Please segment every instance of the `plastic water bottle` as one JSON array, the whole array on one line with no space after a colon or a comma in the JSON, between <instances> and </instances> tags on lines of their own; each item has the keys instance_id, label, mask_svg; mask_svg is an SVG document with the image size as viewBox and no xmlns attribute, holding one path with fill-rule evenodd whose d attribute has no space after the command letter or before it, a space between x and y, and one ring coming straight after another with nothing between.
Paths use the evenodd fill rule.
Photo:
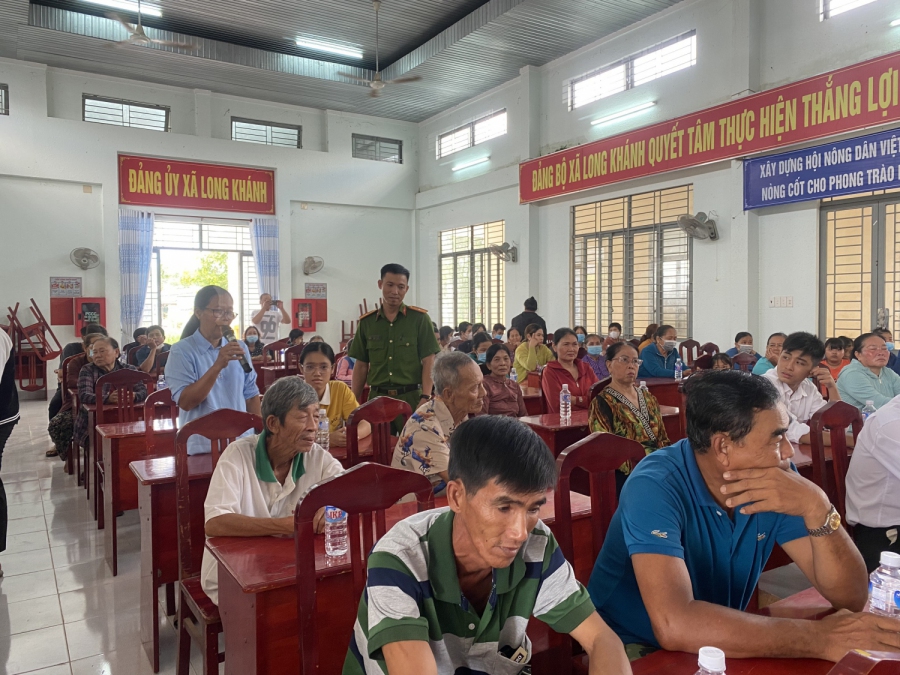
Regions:
<instances>
[{"instance_id":1,"label":"plastic water bottle","mask_svg":"<svg viewBox=\"0 0 900 675\"><path fill-rule=\"evenodd\" d=\"M319 413L317 434L316 439L316 443L324 449L329 451L330 441L330 424L327 415L326 410L320 408Z\"/></svg>"},{"instance_id":2,"label":"plastic water bottle","mask_svg":"<svg viewBox=\"0 0 900 675\"><path fill-rule=\"evenodd\" d=\"M564 384L560 393L560 419L568 421L571 417L571 394L567 384Z\"/></svg>"},{"instance_id":3,"label":"plastic water bottle","mask_svg":"<svg viewBox=\"0 0 900 675\"><path fill-rule=\"evenodd\" d=\"M876 409L872 400L867 400L865 405L861 411L861 415L864 423L870 416L876 412Z\"/></svg>"},{"instance_id":4,"label":"plastic water bottle","mask_svg":"<svg viewBox=\"0 0 900 675\"><path fill-rule=\"evenodd\" d=\"M698 661L699 670L694 675L725 675L725 655L723 651L714 647L703 647L699 650Z\"/></svg>"},{"instance_id":5,"label":"plastic water bottle","mask_svg":"<svg viewBox=\"0 0 900 675\"><path fill-rule=\"evenodd\" d=\"M880 557L880 566L870 575L868 612L884 616L900 616L900 554L888 551L883 551Z\"/></svg>"},{"instance_id":6,"label":"plastic water bottle","mask_svg":"<svg viewBox=\"0 0 900 675\"><path fill-rule=\"evenodd\" d=\"M674 378L676 380L683 380L683 363L681 359L677 357L674 368L675 373Z\"/></svg>"},{"instance_id":7,"label":"plastic water bottle","mask_svg":"<svg viewBox=\"0 0 900 675\"><path fill-rule=\"evenodd\" d=\"M327 556L338 557L347 554L349 550L348 519L347 513L337 507L329 506L325 506L325 547Z\"/></svg>"},{"instance_id":8,"label":"plastic water bottle","mask_svg":"<svg viewBox=\"0 0 900 675\"><path fill-rule=\"evenodd\" d=\"M514 368L510 370L509 378L515 382L517 381L517 374Z\"/></svg>"},{"instance_id":9,"label":"plastic water bottle","mask_svg":"<svg viewBox=\"0 0 900 675\"><path fill-rule=\"evenodd\" d=\"M167 389L167 385L166 380L164 374L160 374L157 381L157 390Z\"/></svg>"},{"instance_id":10,"label":"plastic water bottle","mask_svg":"<svg viewBox=\"0 0 900 675\"><path fill-rule=\"evenodd\" d=\"M639 389L643 392L645 393L649 393L649 390L646 381L640 381L639 385Z\"/></svg>"}]
</instances>

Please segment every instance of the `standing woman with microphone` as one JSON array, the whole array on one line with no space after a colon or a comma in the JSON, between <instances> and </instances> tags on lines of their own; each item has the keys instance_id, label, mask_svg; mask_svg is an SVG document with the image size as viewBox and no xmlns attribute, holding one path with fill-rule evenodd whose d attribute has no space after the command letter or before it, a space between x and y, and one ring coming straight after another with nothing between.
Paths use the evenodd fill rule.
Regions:
<instances>
[{"instance_id":1,"label":"standing woman with microphone","mask_svg":"<svg viewBox=\"0 0 900 675\"><path fill-rule=\"evenodd\" d=\"M166 381L179 408L179 426L216 410L224 408L260 414L260 398L250 354L244 342L236 339L230 325L235 316L233 298L224 288L211 285L199 290L194 301L194 314L185 325L180 341L172 346L166 368ZM210 452L209 441L194 435L188 442L188 454L201 454Z\"/></svg>"}]
</instances>

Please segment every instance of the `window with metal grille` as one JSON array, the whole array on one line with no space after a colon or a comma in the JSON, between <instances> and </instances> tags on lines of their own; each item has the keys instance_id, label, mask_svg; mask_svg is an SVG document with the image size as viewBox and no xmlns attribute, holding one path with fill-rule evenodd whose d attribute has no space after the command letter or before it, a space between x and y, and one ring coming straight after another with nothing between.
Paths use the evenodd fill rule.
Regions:
<instances>
[{"instance_id":1,"label":"window with metal grille","mask_svg":"<svg viewBox=\"0 0 900 675\"><path fill-rule=\"evenodd\" d=\"M466 226L440 232L439 242L439 285L440 325L457 326L461 321L480 322L490 325L504 322L505 289L504 282L504 261L491 252L491 246L498 246L503 243L505 221L501 220L472 226Z\"/></svg>"},{"instance_id":2,"label":"window with metal grille","mask_svg":"<svg viewBox=\"0 0 900 675\"><path fill-rule=\"evenodd\" d=\"M169 106L141 103L95 96L85 94L83 98L83 121L119 126L132 127L164 132L169 131L170 111Z\"/></svg>"},{"instance_id":3,"label":"window with metal grille","mask_svg":"<svg viewBox=\"0 0 900 675\"><path fill-rule=\"evenodd\" d=\"M591 332L603 332L612 321L621 323L625 335L641 335L649 323L669 324L675 327L680 338L691 336L691 239L676 226L678 216L693 212L693 188L689 185L619 198L573 207L573 298L572 307L573 325L583 325Z\"/></svg>"},{"instance_id":4,"label":"window with metal grille","mask_svg":"<svg viewBox=\"0 0 900 675\"><path fill-rule=\"evenodd\" d=\"M4 84L0 84L0 115L9 115L9 94L8 85Z\"/></svg>"},{"instance_id":5,"label":"window with metal grille","mask_svg":"<svg viewBox=\"0 0 900 675\"><path fill-rule=\"evenodd\" d=\"M262 121L232 117L232 140L285 147L296 148L302 148L302 127L296 125L278 124Z\"/></svg>"},{"instance_id":6,"label":"window with metal grille","mask_svg":"<svg viewBox=\"0 0 900 675\"><path fill-rule=\"evenodd\" d=\"M875 1L876 0L819 0L819 20L823 21L843 13Z\"/></svg>"},{"instance_id":7,"label":"window with metal grille","mask_svg":"<svg viewBox=\"0 0 900 675\"><path fill-rule=\"evenodd\" d=\"M570 111L592 102L638 86L696 64L696 34L693 30L593 71L567 82L564 88L564 95Z\"/></svg>"},{"instance_id":8,"label":"window with metal grille","mask_svg":"<svg viewBox=\"0 0 900 675\"><path fill-rule=\"evenodd\" d=\"M472 146L476 145L507 133L507 113L505 109L481 118L438 136L436 146L436 155L438 159Z\"/></svg>"},{"instance_id":9,"label":"window with metal grille","mask_svg":"<svg viewBox=\"0 0 900 675\"><path fill-rule=\"evenodd\" d=\"M398 140L357 134L352 134L352 157L377 161L397 163L402 164L402 141Z\"/></svg>"}]
</instances>

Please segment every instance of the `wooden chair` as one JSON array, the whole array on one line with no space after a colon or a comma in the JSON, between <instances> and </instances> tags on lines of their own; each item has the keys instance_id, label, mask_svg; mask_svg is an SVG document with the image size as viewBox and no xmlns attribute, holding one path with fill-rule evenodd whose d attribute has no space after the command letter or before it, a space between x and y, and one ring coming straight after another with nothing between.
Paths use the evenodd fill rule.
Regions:
<instances>
[{"instance_id":1,"label":"wooden chair","mask_svg":"<svg viewBox=\"0 0 900 675\"><path fill-rule=\"evenodd\" d=\"M828 675L900 675L900 653L891 652L854 650L847 653L832 669L828 671Z\"/></svg>"},{"instance_id":2,"label":"wooden chair","mask_svg":"<svg viewBox=\"0 0 900 675\"><path fill-rule=\"evenodd\" d=\"M692 369L694 372L708 370L712 369L712 360L713 356L705 353L699 356L693 363Z\"/></svg>"},{"instance_id":3,"label":"wooden chair","mask_svg":"<svg viewBox=\"0 0 900 675\"><path fill-rule=\"evenodd\" d=\"M178 418L178 407L172 398L171 391L166 388L155 391L149 395L144 404L145 439L148 456L154 455L157 441L156 435L153 429L153 422L157 420L170 419L176 426Z\"/></svg>"},{"instance_id":4,"label":"wooden chair","mask_svg":"<svg viewBox=\"0 0 900 675\"><path fill-rule=\"evenodd\" d=\"M344 606L345 624L334 630L333 650L342 662L346 653L359 599L365 588L367 559L374 545L386 532L385 510L409 493L415 493L419 513L433 508L433 490L430 482L424 475L367 462L358 465L340 475L321 482L308 493L295 510L296 573L298 631L301 675L314 675L326 669L319 670L316 571L313 520L317 511L324 506L333 506L347 512L350 537L350 559L353 583L353 596L333 605Z\"/></svg>"},{"instance_id":5,"label":"wooden chair","mask_svg":"<svg viewBox=\"0 0 900 675\"><path fill-rule=\"evenodd\" d=\"M171 352L167 351L156 356L154 366L151 370L151 374L158 379L160 375L164 375L165 368L170 354Z\"/></svg>"},{"instance_id":6,"label":"wooden chair","mask_svg":"<svg viewBox=\"0 0 900 675\"><path fill-rule=\"evenodd\" d=\"M735 369L750 373L755 365L757 360L753 355L744 353L737 353L732 359Z\"/></svg>"},{"instance_id":7,"label":"wooden chair","mask_svg":"<svg viewBox=\"0 0 900 675\"><path fill-rule=\"evenodd\" d=\"M602 379L597 382L591 387L590 394L590 402L592 403L595 398L608 386L612 383L612 376L607 377Z\"/></svg>"},{"instance_id":8,"label":"wooden chair","mask_svg":"<svg viewBox=\"0 0 900 675\"><path fill-rule=\"evenodd\" d=\"M448 343L448 348L452 351L456 351L459 345L465 341L459 338L455 338Z\"/></svg>"},{"instance_id":9,"label":"wooden chair","mask_svg":"<svg viewBox=\"0 0 900 675\"><path fill-rule=\"evenodd\" d=\"M700 351L712 357L720 351L718 346L711 342L707 342L700 346Z\"/></svg>"},{"instance_id":10,"label":"wooden chair","mask_svg":"<svg viewBox=\"0 0 900 675\"><path fill-rule=\"evenodd\" d=\"M284 338L284 339L273 342L263 347L263 365L278 365L282 362L281 352L291 346L289 338ZM271 357L271 364L270 364L269 360Z\"/></svg>"},{"instance_id":11,"label":"wooden chair","mask_svg":"<svg viewBox=\"0 0 900 675\"><path fill-rule=\"evenodd\" d=\"M304 344L287 347L284 351L284 364L288 370L296 370L299 374L300 370L300 356L306 345Z\"/></svg>"},{"instance_id":12,"label":"wooden chair","mask_svg":"<svg viewBox=\"0 0 900 675\"><path fill-rule=\"evenodd\" d=\"M77 382L70 382L67 376L69 363L82 355L78 354L67 358L62 363L60 370L60 387L61 401L63 406L73 398L68 390L77 388ZM75 461L78 451L74 438L69 445L65 463L65 472L69 475L73 474ZM75 406L75 402L73 399L71 409L73 413L73 420L79 409Z\"/></svg>"},{"instance_id":13,"label":"wooden chair","mask_svg":"<svg viewBox=\"0 0 900 675\"><path fill-rule=\"evenodd\" d=\"M681 358L686 367L691 368L701 353L700 345L698 341L692 339L688 339L680 343L678 350Z\"/></svg>"},{"instance_id":14,"label":"wooden chair","mask_svg":"<svg viewBox=\"0 0 900 675\"><path fill-rule=\"evenodd\" d=\"M187 444L191 436L198 435L210 440L213 471L226 446L251 428L259 434L264 426L259 415L227 409L219 409L186 424L176 434L176 494L179 566L180 570L176 675L189 675L191 639L197 641L203 655L203 675L218 675L218 663L225 658L218 651L218 634L223 631L218 609L202 590L199 577L205 540L205 521L203 504L207 494L191 494L189 478Z\"/></svg>"},{"instance_id":15,"label":"wooden chair","mask_svg":"<svg viewBox=\"0 0 900 675\"><path fill-rule=\"evenodd\" d=\"M340 350L335 356L334 362L331 375L331 380L336 379L336 375L340 362L347 356L347 352L344 350Z\"/></svg>"},{"instance_id":16,"label":"wooden chair","mask_svg":"<svg viewBox=\"0 0 900 675\"><path fill-rule=\"evenodd\" d=\"M636 349L638 349L640 345L641 341L637 338L633 338L633 339L626 341L630 344Z\"/></svg>"},{"instance_id":17,"label":"wooden chair","mask_svg":"<svg viewBox=\"0 0 900 675\"><path fill-rule=\"evenodd\" d=\"M809 419L813 481L822 488L831 499L842 519L845 520L845 483L849 462L849 455L846 440L847 428L852 428L854 443L862 429L863 423L860 411L854 406L842 401L832 401L821 408ZM825 430L830 432L833 477L827 476L824 437Z\"/></svg>"},{"instance_id":18,"label":"wooden chair","mask_svg":"<svg viewBox=\"0 0 900 675\"><path fill-rule=\"evenodd\" d=\"M394 448L391 435L392 422L399 416L403 416L404 425L413 412L411 406L406 402L386 396L379 396L364 403L352 413L346 423L347 454L342 464L348 469L360 463L359 451L358 426L360 422L367 421L371 425L372 455L372 462L390 467Z\"/></svg>"}]
</instances>

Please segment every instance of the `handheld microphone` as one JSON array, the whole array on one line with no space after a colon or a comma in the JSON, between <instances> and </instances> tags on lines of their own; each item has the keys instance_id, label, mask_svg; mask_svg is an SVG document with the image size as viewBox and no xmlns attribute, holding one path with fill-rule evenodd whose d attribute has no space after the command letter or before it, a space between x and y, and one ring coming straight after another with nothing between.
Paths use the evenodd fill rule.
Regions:
<instances>
[{"instance_id":1,"label":"handheld microphone","mask_svg":"<svg viewBox=\"0 0 900 675\"><path fill-rule=\"evenodd\" d=\"M238 341L233 331L230 326L227 326L222 329L223 337L229 342L236 342ZM242 353L239 359L239 361L245 373L250 373L254 368L248 363L244 354Z\"/></svg>"}]
</instances>

